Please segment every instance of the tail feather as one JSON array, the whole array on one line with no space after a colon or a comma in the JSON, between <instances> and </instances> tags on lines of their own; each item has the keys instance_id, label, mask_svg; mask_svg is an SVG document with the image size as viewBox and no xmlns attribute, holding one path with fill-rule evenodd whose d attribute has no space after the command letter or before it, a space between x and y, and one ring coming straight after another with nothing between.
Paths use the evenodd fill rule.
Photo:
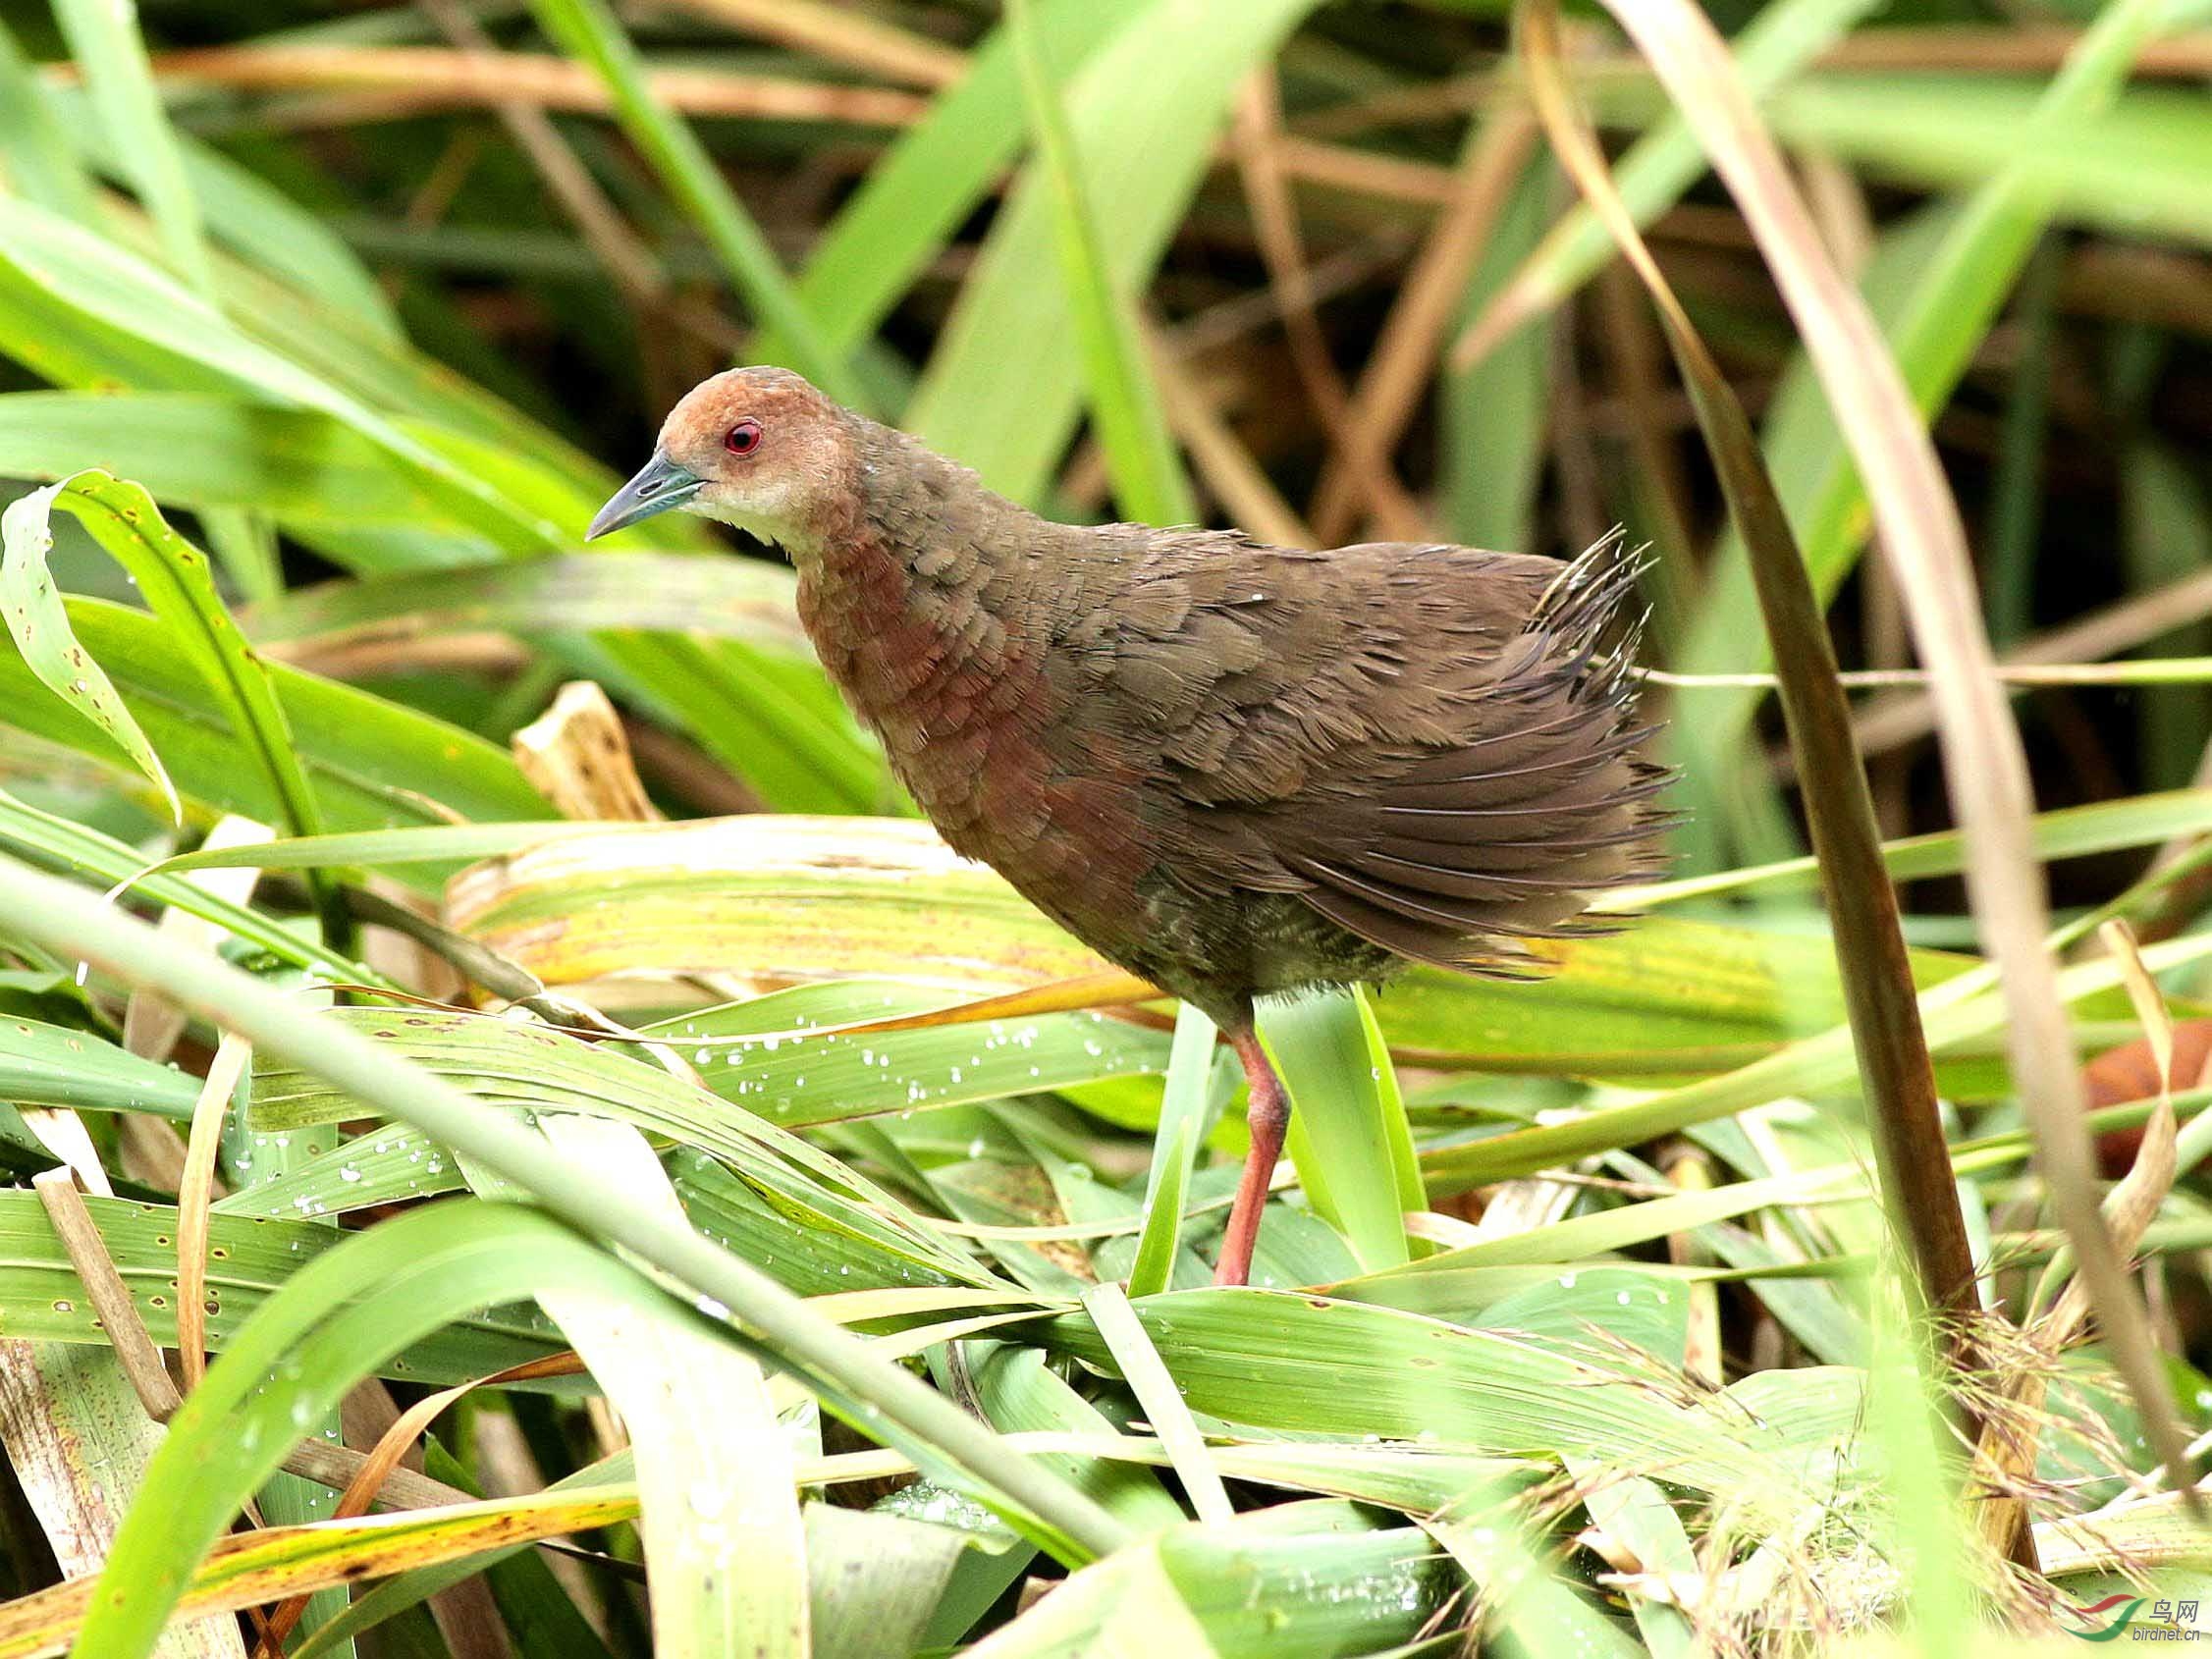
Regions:
<instances>
[{"instance_id":1,"label":"tail feather","mask_svg":"<svg viewBox=\"0 0 2212 1659\"><path fill-rule=\"evenodd\" d=\"M1582 914L1592 894L1654 875L1660 861L1658 838L1675 819L1653 803L1673 777L1638 753L1657 728L1635 721L1638 681L1631 669L1646 616L1622 619L1648 560L1616 530L1562 568L1538 599L1518 638L1507 645L1508 669L1470 701L1467 740L1418 757L1358 803L1345 803L1316 827L1318 843L1287 861L1312 886L1306 900L1318 913L1400 955L1465 971L1521 975L1540 968L1517 942L1607 931Z\"/></svg>"}]
</instances>

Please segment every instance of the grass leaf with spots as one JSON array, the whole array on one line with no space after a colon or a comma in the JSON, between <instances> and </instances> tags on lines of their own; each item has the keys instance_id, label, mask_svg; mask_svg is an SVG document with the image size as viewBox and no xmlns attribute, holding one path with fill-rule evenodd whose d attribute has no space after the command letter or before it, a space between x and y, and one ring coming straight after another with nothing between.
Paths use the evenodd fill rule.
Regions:
<instances>
[{"instance_id":1,"label":"grass leaf with spots","mask_svg":"<svg viewBox=\"0 0 2212 1659\"><path fill-rule=\"evenodd\" d=\"M163 795L174 818L183 821L178 793L152 745L107 675L77 639L45 560L53 545L49 516L56 497L68 486L59 484L36 490L11 504L0 518L0 611L4 611L10 633L27 664L42 682L104 731Z\"/></svg>"}]
</instances>

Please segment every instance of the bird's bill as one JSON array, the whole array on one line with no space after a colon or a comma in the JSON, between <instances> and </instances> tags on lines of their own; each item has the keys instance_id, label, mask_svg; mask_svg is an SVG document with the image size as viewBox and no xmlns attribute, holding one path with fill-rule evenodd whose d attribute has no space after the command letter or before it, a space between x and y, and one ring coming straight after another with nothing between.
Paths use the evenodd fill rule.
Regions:
<instances>
[{"instance_id":1,"label":"bird's bill","mask_svg":"<svg viewBox=\"0 0 2212 1659\"><path fill-rule=\"evenodd\" d=\"M682 505L698 492L705 480L670 459L664 452L656 450L651 459L603 506L589 525L584 539L590 541Z\"/></svg>"}]
</instances>

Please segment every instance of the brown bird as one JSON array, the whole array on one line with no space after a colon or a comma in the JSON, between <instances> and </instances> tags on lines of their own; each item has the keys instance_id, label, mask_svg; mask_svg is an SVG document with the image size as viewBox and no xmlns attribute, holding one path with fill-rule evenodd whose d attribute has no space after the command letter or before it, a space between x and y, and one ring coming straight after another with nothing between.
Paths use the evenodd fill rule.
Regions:
<instances>
[{"instance_id":1,"label":"brown bird","mask_svg":"<svg viewBox=\"0 0 2212 1659\"><path fill-rule=\"evenodd\" d=\"M1289 1107L1255 1031L1254 998L1383 979L1408 961L1514 978L1538 968L1524 941L1576 933L1591 895L1652 872L1663 776L1639 758L1628 640L1603 645L1636 572L1613 539L1574 562L1450 546L1384 542L1318 552L1260 545L1235 532L1050 522L985 489L974 474L902 434L838 406L791 372L755 366L712 377L670 413L652 458L595 516L594 538L675 507L723 521L782 549L798 569L797 611L830 675L884 745L893 771L955 850L989 865L1099 954L1206 1012L1232 1043L1248 1077L1251 1150L1218 1260L1217 1283L1243 1284Z\"/></svg>"}]
</instances>

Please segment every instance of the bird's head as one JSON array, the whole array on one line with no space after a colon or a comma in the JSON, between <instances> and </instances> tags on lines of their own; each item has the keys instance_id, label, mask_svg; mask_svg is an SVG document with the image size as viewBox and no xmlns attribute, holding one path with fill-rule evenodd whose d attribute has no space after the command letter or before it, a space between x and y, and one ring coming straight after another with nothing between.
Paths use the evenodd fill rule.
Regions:
<instances>
[{"instance_id":1,"label":"bird's head","mask_svg":"<svg viewBox=\"0 0 2212 1659\"><path fill-rule=\"evenodd\" d=\"M720 520L787 549L799 551L819 541L828 505L850 492L854 453L852 418L806 381L785 369L744 366L711 377L689 392L668 415L651 459L604 505L587 530L587 541L674 508Z\"/></svg>"}]
</instances>

